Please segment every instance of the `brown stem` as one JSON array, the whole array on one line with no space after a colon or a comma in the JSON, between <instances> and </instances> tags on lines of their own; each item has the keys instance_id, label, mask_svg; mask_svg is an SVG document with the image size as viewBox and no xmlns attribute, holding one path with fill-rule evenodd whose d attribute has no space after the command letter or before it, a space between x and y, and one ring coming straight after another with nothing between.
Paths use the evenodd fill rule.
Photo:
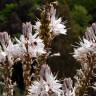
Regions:
<instances>
[{"instance_id":1,"label":"brown stem","mask_svg":"<svg viewBox=\"0 0 96 96\"><path fill-rule=\"evenodd\" d=\"M12 89L13 91L12 86L10 76L10 69L11 71L10 65L8 61L8 58L6 56L6 61L4 65L4 82L5 84L4 91L3 95L6 96L13 96Z\"/></svg>"},{"instance_id":2,"label":"brown stem","mask_svg":"<svg viewBox=\"0 0 96 96\"><path fill-rule=\"evenodd\" d=\"M84 96L85 92L87 91L88 87L90 84L90 77L91 79L93 69L95 64L94 59L94 54L93 54L90 52L87 56L87 63L89 67L87 70L84 74L86 78L85 79L81 79L80 83L81 81L82 83L81 85L82 87L81 86L76 94L76 96Z\"/></svg>"},{"instance_id":3,"label":"brown stem","mask_svg":"<svg viewBox=\"0 0 96 96\"><path fill-rule=\"evenodd\" d=\"M25 96L28 95L28 88L31 84L31 78L30 74L31 66L31 61L30 54L28 52L28 41L25 45L26 47L27 53L26 51L25 57L25 61L23 65L23 74L25 87L25 95L24 93Z\"/></svg>"}]
</instances>

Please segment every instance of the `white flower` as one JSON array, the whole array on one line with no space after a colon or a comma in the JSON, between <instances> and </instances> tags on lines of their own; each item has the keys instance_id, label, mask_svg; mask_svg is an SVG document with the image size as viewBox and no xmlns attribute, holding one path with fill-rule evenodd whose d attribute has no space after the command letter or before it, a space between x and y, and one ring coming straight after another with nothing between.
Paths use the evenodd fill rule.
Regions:
<instances>
[{"instance_id":1,"label":"white flower","mask_svg":"<svg viewBox=\"0 0 96 96\"><path fill-rule=\"evenodd\" d=\"M14 59L21 58L22 59L25 52L26 52L25 48L22 48L24 47L20 44L14 44L9 50L11 54L14 58Z\"/></svg>"},{"instance_id":2,"label":"white flower","mask_svg":"<svg viewBox=\"0 0 96 96\"><path fill-rule=\"evenodd\" d=\"M31 22L27 22L22 24L22 29L24 37L28 39L29 37L30 32L32 35L32 26Z\"/></svg>"},{"instance_id":3,"label":"white flower","mask_svg":"<svg viewBox=\"0 0 96 96\"><path fill-rule=\"evenodd\" d=\"M65 78L63 84L63 88L64 96L75 96L74 93L73 83L71 79L72 78Z\"/></svg>"},{"instance_id":4,"label":"white flower","mask_svg":"<svg viewBox=\"0 0 96 96\"><path fill-rule=\"evenodd\" d=\"M2 45L7 45L9 42L10 37L9 36L7 32L0 32L0 41Z\"/></svg>"},{"instance_id":5,"label":"white flower","mask_svg":"<svg viewBox=\"0 0 96 96\"><path fill-rule=\"evenodd\" d=\"M6 51L1 51L0 54L0 63L4 63L7 59L11 67L13 64L13 58L9 51L5 50Z\"/></svg>"},{"instance_id":6,"label":"white flower","mask_svg":"<svg viewBox=\"0 0 96 96\"><path fill-rule=\"evenodd\" d=\"M46 74L46 81L49 86L49 89L53 92L58 96L62 96L61 95L63 91L60 89L62 86L62 84L60 84L60 81L56 79L56 76L53 76L52 72L51 74Z\"/></svg>"},{"instance_id":7,"label":"white flower","mask_svg":"<svg viewBox=\"0 0 96 96\"><path fill-rule=\"evenodd\" d=\"M60 84L60 81L55 78L57 77L52 75L54 74L52 74L50 68L47 64L43 64L41 68L40 77L41 75L40 81L35 81L29 88L29 92L30 92L28 96L32 96L30 95L35 96L50 96L49 93L50 91L56 94L56 96L63 96L60 94L63 94L63 92L60 88L62 87L62 84ZM47 95L44 95L45 94Z\"/></svg>"},{"instance_id":8,"label":"white flower","mask_svg":"<svg viewBox=\"0 0 96 96\"><path fill-rule=\"evenodd\" d=\"M44 96L40 94L46 93L45 94L49 94L47 93L49 90L49 88L47 84L44 80L39 80L41 81L34 81L32 85L29 87L28 92L29 90L29 95L27 96ZM49 95L47 95L47 96L48 96Z\"/></svg>"},{"instance_id":9,"label":"white flower","mask_svg":"<svg viewBox=\"0 0 96 96\"><path fill-rule=\"evenodd\" d=\"M47 64L43 64L41 67L40 74L41 79L45 80L45 82L47 78L47 74L51 74L51 70L49 66Z\"/></svg>"},{"instance_id":10,"label":"white flower","mask_svg":"<svg viewBox=\"0 0 96 96\"><path fill-rule=\"evenodd\" d=\"M29 95L27 96L49 96L48 93L50 90L56 94L56 96L62 96L60 95L64 92L60 89L62 86L59 82L59 81L55 79L55 78L51 73L50 77L48 74L49 78L49 80L47 76L47 81L42 80L42 78L40 81L36 81L29 87L28 92L29 90ZM44 94L43 93L47 95L42 95L40 94Z\"/></svg>"},{"instance_id":11,"label":"white flower","mask_svg":"<svg viewBox=\"0 0 96 96\"><path fill-rule=\"evenodd\" d=\"M20 52L24 52L25 53L27 52L26 46L24 45L29 44L27 45L28 46L28 52L29 52L30 56L35 57L39 56L40 55L46 53L46 51L44 50L44 44L43 44L43 41L39 38L38 33L33 34L31 32L27 35L28 36L28 39L26 39L26 37L24 35L21 35L20 40L17 39L16 37L16 40L17 41L19 46L16 47L21 47L19 49ZM21 50L20 49L21 48ZM21 50L23 50L21 51ZM18 49L18 48L17 49Z\"/></svg>"},{"instance_id":12,"label":"white flower","mask_svg":"<svg viewBox=\"0 0 96 96\"><path fill-rule=\"evenodd\" d=\"M58 19L55 17L56 13L56 9L54 9L53 5L50 5L51 7L50 13L47 14L49 14L49 18L50 22L49 25L50 33L51 31L54 36L61 34L66 34L67 31L65 26L64 23L63 24L61 18L58 18ZM34 26L34 28L38 34L40 31L41 22L38 20Z\"/></svg>"},{"instance_id":13,"label":"white flower","mask_svg":"<svg viewBox=\"0 0 96 96\"><path fill-rule=\"evenodd\" d=\"M61 18L57 19L56 20L55 14L56 16L56 9L54 9L53 5L51 5L51 9L50 12L51 10L50 14L51 12L50 21L50 26L49 24L50 28L50 31L53 32L54 35L65 34L66 34L66 30L67 31L65 26L62 22Z\"/></svg>"},{"instance_id":14,"label":"white flower","mask_svg":"<svg viewBox=\"0 0 96 96\"><path fill-rule=\"evenodd\" d=\"M87 54L87 53L96 51L95 47L96 48L95 42L94 44L93 42L86 40L88 39L83 38L83 41L80 42L80 47L79 47L76 49L74 49L74 55L73 55L76 59L80 59L78 58L82 57Z\"/></svg>"},{"instance_id":15,"label":"white flower","mask_svg":"<svg viewBox=\"0 0 96 96\"><path fill-rule=\"evenodd\" d=\"M40 36L39 38L38 33L33 34L35 35L30 34L29 38L29 42L30 44L29 45L33 51L36 55L36 56L34 54L34 58L35 57L39 55L46 53L44 49L45 44L44 46L43 41L44 40L40 39Z\"/></svg>"},{"instance_id":16,"label":"white flower","mask_svg":"<svg viewBox=\"0 0 96 96\"><path fill-rule=\"evenodd\" d=\"M0 51L2 51L0 52L0 61L1 63L4 63L7 59L11 67L13 65L13 57L12 57L12 54L10 53L10 50L13 44L11 40L10 37L7 32L2 32L2 33L0 33L0 37L1 38L0 41L2 45L2 49ZM2 50L3 49L3 50Z\"/></svg>"},{"instance_id":17,"label":"white flower","mask_svg":"<svg viewBox=\"0 0 96 96\"><path fill-rule=\"evenodd\" d=\"M38 34L40 31L41 22L39 21L38 20L34 26L34 28Z\"/></svg>"},{"instance_id":18,"label":"white flower","mask_svg":"<svg viewBox=\"0 0 96 96\"><path fill-rule=\"evenodd\" d=\"M85 38L90 41L95 42L96 40L96 23L94 23L89 27L87 27L87 29L85 33Z\"/></svg>"},{"instance_id":19,"label":"white flower","mask_svg":"<svg viewBox=\"0 0 96 96\"><path fill-rule=\"evenodd\" d=\"M4 52L0 52L0 63L2 63L6 60L5 56L6 58L6 53Z\"/></svg>"},{"instance_id":20,"label":"white flower","mask_svg":"<svg viewBox=\"0 0 96 96\"><path fill-rule=\"evenodd\" d=\"M49 66L47 64L43 64L41 68L40 74L41 78L42 79L46 81L50 90L56 94L58 95L56 96L61 96L59 95L63 92L62 91L60 88L62 87L62 84L58 83L61 82L55 78L57 77L53 75L51 71Z\"/></svg>"}]
</instances>

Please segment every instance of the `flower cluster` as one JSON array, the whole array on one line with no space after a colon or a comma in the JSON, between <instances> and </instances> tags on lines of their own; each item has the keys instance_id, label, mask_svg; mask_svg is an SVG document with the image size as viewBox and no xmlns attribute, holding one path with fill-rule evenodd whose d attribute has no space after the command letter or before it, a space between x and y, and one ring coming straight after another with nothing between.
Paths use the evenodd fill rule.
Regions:
<instances>
[{"instance_id":1,"label":"flower cluster","mask_svg":"<svg viewBox=\"0 0 96 96\"><path fill-rule=\"evenodd\" d=\"M45 50L47 51L47 55L42 59L46 59L49 54L50 52L51 51L46 49L50 49L50 44L54 37L60 34L66 34L66 31L64 23L63 24L61 18L57 19L55 15L56 15L56 10L53 6L52 4L47 5L49 4L47 4L44 11L43 11L41 15L42 15L41 20L38 20L36 23L36 25L34 25L34 29L35 29L37 34L40 36L43 41L45 45ZM47 63L46 65L46 60L43 63L43 64L40 69L41 69L40 72L40 77L39 81L34 81L32 85L29 88L29 94L28 96L53 96L53 93L56 96L66 96L62 93L64 93L62 89L62 84L60 84L60 81L55 78L57 77L53 75ZM49 56L56 56L54 55L58 56L61 54L59 53L54 54ZM47 9L48 7L50 9ZM46 11L47 10L47 13Z\"/></svg>"},{"instance_id":2,"label":"flower cluster","mask_svg":"<svg viewBox=\"0 0 96 96\"><path fill-rule=\"evenodd\" d=\"M73 87L73 82L71 78L65 78L63 82L63 87L62 87L64 94L64 96L75 96L74 90L76 89L74 88Z\"/></svg>"},{"instance_id":3,"label":"flower cluster","mask_svg":"<svg viewBox=\"0 0 96 96\"><path fill-rule=\"evenodd\" d=\"M54 94L57 96L63 96L63 91L61 90L62 84L60 84L60 81L55 78L57 77L53 75L51 71L49 66L47 64L43 64L41 67L40 76L40 81L34 81L32 85L29 87L29 91L30 93L28 94L31 94L28 96L32 96L31 95L34 96L51 96L49 95L53 96L51 95Z\"/></svg>"},{"instance_id":4,"label":"flower cluster","mask_svg":"<svg viewBox=\"0 0 96 96\"><path fill-rule=\"evenodd\" d=\"M46 49L47 53L45 57L42 57L42 59L46 59L47 57L48 55L49 57L50 52L51 51L47 49L50 49L50 46L51 42L55 36L60 35L58 34L63 34L65 35L67 30L66 30L64 22L63 24L61 18L56 18L56 10L53 6L52 4L46 4L46 6L42 13L41 14L42 18L41 16L41 20L38 20L34 26L34 30L35 29L37 34L38 34L43 41L45 46L45 51ZM32 96L30 95L35 96L66 96L63 91L62 88L63 85L59 83L61 82L55 78L57 77L53 75L47 63L46 65L46 60L44 60L44 61L40 69L41 69L40 72L40 79L38 81L34 81L32 85L29 88L29 95L27 96ZM55 53L57 54L51 54L50 56L60 56L60 53Z\"/></svg>"},{"instance_id":5,"label":"flower cluster","mask_svg":"<svg viewBox=\"0 0 96 96\"><path fill-rule=\"evenodd\" d=\"M52 6L54 5L50 4L51 7L49 13L48 14L50 23L49 21L49 27L51 34L53 34L55 36L60 34L64 34L65 35L67 31L65 26L63 22L62 21L61 17L57 19L56 16L56 9ZM41 23L39 19L36 23L36 25L34 25L34 29L35 29L37 33L41 31L40 30Z\"/></svg>"},{"instance_id":6,"label":"flower cluster","mask_svg":"<svg viewBox=\"0 0 96 96\"><path fill-rule=\"evenodd\" d=\"M25 63L27 64L22 66L25 68L25 69L22 70L25 70L29 65L31 68L31 65L30 64L32 64L32 58L34 57L38 58L38 56L40 56L42 54L46 53L45 49L44 51L44 45L41 39L39 38L37 33L33 34L32 33L32 26L30 22L25 22L27 23L23 23L22 28L23 26L23 35L20 36L20 40L16 38L15 37L16 43L13 43L10 37L7 32L4 32L0 33L0 41L2 46L0 48L1 48L0 51L0 62L5 69L4 68L5 72L9 71L8 72L10 73L7 74L6 72L7 75L10 81L10 77L12 66L14 63L15 62L19 59L20 61L20 58L23 62L27 62ZM26 71L25 73L29 75L30 75L30 68L28 72ZM28 56L28 59L26 59L26 56ZM9 87L6 84L7 88ZM28 61L29 62L31 63L29 64ZM8 80L7 84L9 82ZM26 68L25 67L24 66L26 66ZM6 77L5 79L7 79Z\"/></svg>"},{"instance_id":7,"label":"flower cluster","mask_svg":"<svg viewBox=\"0 0 96 96\"><path fill-rule=\"evenodd\" d=\"M76 81L77 81L75 85L75 92L76 96L82 96L86 94L88 94L87 91L89 87L94 85L94 82L93 85L92 85L91 81L94 76L93 74L95 74L94 71L96 64L96 58L95 60L96 52L96 34L95 36L96 30L96 24L94 23L93 22L92 26L87 28L87 31L86 31L82 41L80 42L80 46L76 49L74 49L74 55L73 55L75 58L76 59L81 63L81 69L77 70L77 73L75 77Z\"/></svg>"},{"instance_id":8,"label":"flower cluster","mask_svg":"<svg viewBox=\"0 0 96 96\"><path fill-rule=\"evenodd\" d=\"M30 22L25 23L27 24L23 24L23 26L27 25L29 29L28 28L27 32L24 32L24 27L23 30L23 35L20 36L20 40L16 38L17 43L15 44L13 44L10 38L8 38L8 36L7 37L7 38L4 36L3 38L2 34L4 35L5 35L8 33L5 34L5 32L1 33L0 35L1 43L3 46L4 51L1 50L1 54L0 55L3 55L1 56L0 57L0 62L4 61L4 58L3 57L7 56L5 55L10 53L13 58L18 59L16 58L21 58L22 59L24 54L25 54L27 50L26 49L26 45L24 44L28 43L28 51L30 55L30 56L35 57L39 56L41 54L45 53L44 46L44 45L41 39L39 38L37 33L33 34L32 33L32 28L31 30L32 26ZM6 41L8 42L7 46L5 46ZM9 40L3 40L5 38ZM29 39L26 39L26 35L28 38ZM10 57L9 55L8 57Z\"/></svg>"},{"instance_id":9,"label":"flower cluster","mask_svg":"<svg viewBox=\"0 0 96 96\"><path fill-rule=\"evenodd\" d=\"M81 41L79 45L81 46L75 49L74 50L74 55L73 55L76 59L80 60L78 59L83 58L83 56L90 52L94 52L96 46L94 45L96 44L91 41L86 40L88 39L83 38L83 40Z\"/></svg>"},{"instance_id":10,"label":"flower cluster","mask_svg":"<svg viewBox=\"0 0 96 96\"><path fill-rule=\"evenodd\" d=\"M36 57L40 55L41 54L45 53L44 46L44 45L41 39L39 38L38 33L32 34L32 26L30 22L27 22L25 25L23 22L23 35L21 35L20 40L16 39L18 43L18 45L22 47L21 51L22 50L24 50L21 54L22 56L27 50L29 54L30 54L31 58L34 57ZM27 49L26 51L26 47L28 47L28 51ZM28 44L28 46L25 45ZM20 54L20 52L18 53Z\"/></svg>"},{"instance_id":11,"label":"flower cluster","mask_svg":"<svg viewBox=\"0 0 96 96\"><path fill-rule=\"evenodd\" d=\"M66 78L63 80L63 84L61 84L59 80L56 79L56 76L53 75L51 71L49 66L47 64L43 64L41 67L40 74L40 80L38 81L34 81L32 85L30 86L28 92L29 90L29 95L27 96L75 96L75 86L73 89L73 82L71 78Z\"/></svg>"},{"instance_id":12,"label":"flower cluster","mask_svg":"<svg viewBox=\"0 0 96 96\"><path fill-rule=\"evenodd\" d=\"M11 53L10 54L10 49L13 45L12 41L11 41L10 37L7 32L2 32L4 33L0 33L0 38L1 36L0 41L0 42L2 46L0 46L1 47L0 52L0 62L1 66L4 70L4 76L3 74L4 84L5 87L4 88L3 96L13 96L13 91L14 85L12 85L10 77L11 76L11 72L13 63L13 57Z\"/></svg>"},{"instance_id":13,"label":"flower cluster","mask_svg":"<svg viewBox=\"0 0 96 96\"><path fill-rule=\"evenodd\" d=\"M12 62L13 60L12 54L10 53L10 49L13 45L12 41L11 41L10 37L7 32L2 32L4 33L0 33L0 41L2 46L0 46L0 63L4 63L6 61L6 57L7 57L9 62L10 62L11 65L14 63Z\"/></svg>"},{"instance_id":14,"label":"flower cluster","mask_svg":"<svg viewBox=\"0 0 96 96\"><path fill-rule=\"evenodd\" d=\"M0 50L0 62L5 69L5 76L4 80L5 86L5 90L6 96L14 96L8 93L12 93L8 86L9 84L11 87L11 80L10 75L12 71L12 66L17 60L21 60L22 61L23 73L25 89L25 91L24 95L27 96L53 96L51 95L60 96L74 96L70 93L71 95L66 94L64 95L67 91L66 92L62 90L62 84L60 84L60 81L55 78L57 77L53 75L50 68L46 62L46 60L45 60L49 54L50 53L48 49L50 49L50 41L52 41L54 37L60 34L66 34L66 29L64 23L63 24L61 18L57 18L55 17L56 13L56 9L54 8L52 4L49 4L50 7L48 12L43 11L45 12L42 16L44 16L44 18L42 18L42 20L36 22L36 25L32 26L31 22L27 22L22 24L22 31L23 33L18 40L15 36L15 42L16 40L15 44L11 39L7 32L0 33L0 41L1 45ZM43 66L39 65L40 69L40 79L39 77L38 81L33 81L33 83L32 84L30 72L33 61L32 61L35 56L38 62L40 58L41 60L40 56L43 57L42 60L42 62L44 58L44 61L42 65ZM60 54L61 53L57 53L52 55L50 56L59 56ZM34 28L36 32L33 35L32 31L32 28ZM71 80L68 79L70 83L72 83ZM71 93L69 86L68 88ZM46 9L48 7L44 8ZM41 62L38 63L41 64ZM66 81L65 79L64 83ZM7 89L8 91L8 92L6 91ZM68 83L64 84L65 85ZM38 67L37 69L39 69ZM9 83L10 81L10 85ZM44 38L41 38L42 37Z\"/></svg>"}]
</instances>

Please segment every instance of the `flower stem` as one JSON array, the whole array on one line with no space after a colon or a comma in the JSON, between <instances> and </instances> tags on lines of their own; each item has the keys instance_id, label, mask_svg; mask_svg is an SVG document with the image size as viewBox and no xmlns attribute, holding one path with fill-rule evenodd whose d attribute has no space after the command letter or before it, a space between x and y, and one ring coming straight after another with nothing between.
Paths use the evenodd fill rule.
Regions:
<instances>
[{"instance_id":1,"label":"flower stem","mask_svg":"<svg viewBox=\"0 0 96 96\"><path fill-rule=\"evenodd\" d=\"M75 92L76 94L76 96L84 96L84 95L86 92L90 84L90 81L94 67L95 63L95 58L94 54L90 53L88 54L87 55L87 59L88 69L84 72L85 78L82 78L80 81L81 85L80 83L81 86L78 88L77 89Z\"/></svg>"},{"instance_id":2,"label":"flower stem","mask_svg":"<svg viewBox=\"0 0 96 96\"><path fill-rule=\"evenodd\" d=\"M11 71L10 65L8 61L8 58L6 56L6 61L4 65L4 82L5 86L4 89L3 96L13 96L13 91L10 77L10 69Z\"/></svg>"},{"instance_id":3,"label":"flower stem","mask_svg":"<svg viewBox=\"0 0 96 96\"><path fill-rule=\"evenodd\" d=\"M30 54L28 52L28 42L25 44L26 48L27 51L25 55L25 60L23 66L23 74L25 87L25 93L24 94L25 96L28 95L28 88L31 84L31 78L30 74L31 66L31 61Z\"/></svg>"}]
</instances>

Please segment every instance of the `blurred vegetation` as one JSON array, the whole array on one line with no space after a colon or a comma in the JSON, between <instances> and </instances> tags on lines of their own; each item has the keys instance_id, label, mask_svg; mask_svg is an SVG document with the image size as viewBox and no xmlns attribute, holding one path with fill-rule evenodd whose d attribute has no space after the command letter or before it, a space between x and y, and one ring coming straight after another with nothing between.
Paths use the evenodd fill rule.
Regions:
<instances>
[{"instance_id":1,"label":"blurred vegetation","mask_svg":"<svg viewBox=\"0 0 96 96\"><path fill-rule=\"evenodd\" d=\"M65 36L62 35L58 36L53 40L52 45L52 53L59 52L60 52L61 56L49 57L48 59L48 63L51 67L53 72L58 72L59 77L61 78L62 76L65 77L71 76L72 78L75 74L76 70L78 66L78 62L76 62L73 58L71 53L73 52L73 47L72 45L79 41L79 37L82 36L85 31L87 26L88 26L94 22L95 22L96 18L96 0L58 0L58 4L55 5L55 6L57 10L57 15L58 17L61 16L63 21L64 21L67 28L67 35ZM43 4L45 4L45 0L0 0L0 31L4 31L6 30L11 36L15 36L14 35L19 37L19 34L21 34L22 26L22 22L31 21L34 25L37 19L40 19L40 15L42 8ZM55 0L49 0L49 2L50 2ZM20 79L19 81L21 82Z\"/></svg>"},{"instance_id":2,"label":"blurred vegetation","mask_svg":"<svg viewBox=\"0 0 96 96\"><path fill-rule=\"evenodd\" d=\"M18 26L21 25L21 22L31 21L33 24L38 19L36 18L40 19L40 15L42 7L45 1L46 0L0 0L0 31L2 31L6 29L10 33L11 33L12 35L12 31L16 31L14 32L13 33L13 34L15 33L21 32L21 26ZM74 30L69 33L69 34L73 33L72 34L74 33L74 39L82 34L85 30L88 25L94 21L95 21L96 17L95 15L96 13L93 11L96 9L95 4L96 0L82 0L84 1L78 0L79 1L75 0L58 0L59 4L57 4L57 9L61 11L58 11L58 14L65 20L66 20L69 25L68 26L72 30ZM49 2L56 1L54 0L49 0ZM15 25L19 25L17 26L15 26ZM13 30L16 29L18 30ZM14 29L14 25L15 27Z\"/></svg>"},{"instance_id":3,"label":"blurred vegetation","mask_svg":"<svg viewBox=\"0 0 96 96\"><path fill-rule=\"evenodd\" d=\"M1 26L7 23L5 22L8 22L8 17L9 17L11 12L16 8L16 4L15 4L11 3L13 4L8 5L10 4L6 4L4 10L3 8L1 12L0 10L0 24Z\"/></svg>"}]
</instances>

